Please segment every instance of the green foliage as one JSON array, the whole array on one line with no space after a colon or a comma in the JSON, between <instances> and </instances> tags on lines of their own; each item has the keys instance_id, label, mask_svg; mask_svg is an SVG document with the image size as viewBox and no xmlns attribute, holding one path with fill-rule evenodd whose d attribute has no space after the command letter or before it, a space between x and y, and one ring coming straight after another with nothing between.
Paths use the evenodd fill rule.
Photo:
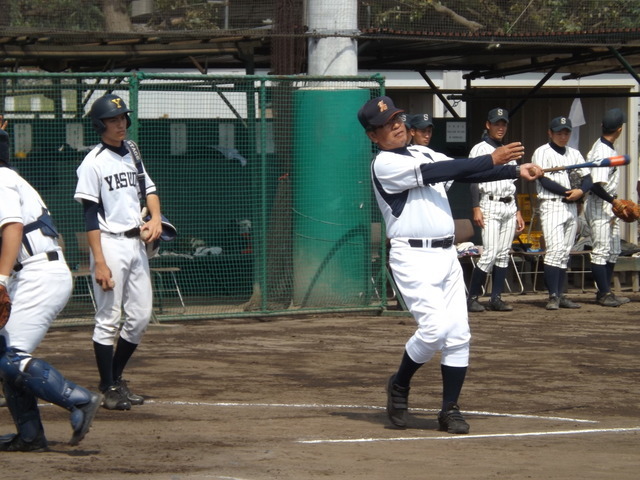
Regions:
<instances>
[{"instance_id":1,"label":"green foliage","mask_svg":"<svg viewBox=\"0 0 640 480\"><path fill-rule=\"evenodd\" d=\"M154 0L155 9L150 24L155 27L162 29L195 30L203 30L216 29L221 28L218 23L221 16L221 5L201 0Z\"/></svg>"},{"instance_id":2,"label":"green foliage","mask_svg":"<svg viewBox=\"0 0 640 480\"><path fill-rule=\"evenodd\" d=\"M403 30L430 31L470 31L474 25L481 24L480 31L503 33L529 33L562 32L566 33L590 30L636 28L640 14L640 2L635 0L436 0L368 0L361 11L360 23L365 27L393 28Z\"/></svg>"},{"instance_id":3,"label":"green foliage","mask_svg":"<svg viewBox=\"0 0 640 480\"><path fill-rule=\"evenodd\" d=\"M103 26L103 18L100 3L94 0L19 0L12 2L11 17L11 26L17 26L39 28L49 31L56 30L101 30Z\"/></svg>"}]
</instances>

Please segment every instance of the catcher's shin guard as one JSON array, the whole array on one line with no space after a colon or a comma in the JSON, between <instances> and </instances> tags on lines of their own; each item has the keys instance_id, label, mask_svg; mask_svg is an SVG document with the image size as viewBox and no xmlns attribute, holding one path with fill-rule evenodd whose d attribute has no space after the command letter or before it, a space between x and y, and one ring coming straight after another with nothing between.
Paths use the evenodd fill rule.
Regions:
<instances>
[{"instance_id":1,"label":"catcher's shin guard","mask_svg":"<svg viewBox=\"0 0 640 480\"><path fill-rule=\"evenodd\" d=\"M42 359L34 358L28 362L25 370L24 381L28 388L40 398L67 409L71 412L70 420L73 432L70 442L71 445L77 445L85 436L89 429L102 400L102 395L94 393L68 380L52 366Z\"/></svg>"},{"instance_id":2,"label":"catcher's shin guard","mask_svg":"<svg viewBox=\"0 0 640 480\"><path fill-rule=\"evenodd\" d=\"M23 376L23 380L27 387L38 397L72 411L77 406L83 405L91 401L91 392L84 388L64 378L64 376L52 366L42 359L32 358L28 363Z\"/></svg>"},{"instance_id":3,"label":"catcher's shin guard","mask_svg":"<svg viewBox=\"0 0 640 480\"><path fill-rule=\"evenodd\" d=\"M62 374L44 360L36 358L30 358L23 373L18 367L20 361L25 359L25 355L20 352L13 352L13 354L9 353L0 358L0 372L6 383L10 383L17 389L21 389L44 400L67 409L71 412L70 420L73 430L73 435L70 442L73 445L77 444L89 430L92 421L101 403L102 396L94 393L64 378Z\"/></svg>"},{"instance_id":4,"label":"catcher's shin guard","mask_svg":"<svg viewBox=\"0 0 640 480\"><path fill-rule=\"evenodd\" d=\"M3 380L3 390L8 408L11 414L19 436L21 440L27 444L38 441L46 446L46 439L44 439L44 430L41 421L36 396L27 390L16 387L11 381Z\"/></svg>"}]
</instances>

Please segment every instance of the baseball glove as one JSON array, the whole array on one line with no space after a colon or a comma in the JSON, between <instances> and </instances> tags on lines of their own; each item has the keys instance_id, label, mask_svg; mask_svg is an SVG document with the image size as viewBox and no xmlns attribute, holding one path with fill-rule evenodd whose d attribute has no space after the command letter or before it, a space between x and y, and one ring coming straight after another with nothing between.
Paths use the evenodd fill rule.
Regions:
<instances>
[{"instance_id":1,"label":"baseball glove","mask_svg":"<svg viewBox=\"0 0 640 480\"><path fill-rule=\"evenodd\" d=\"M8 321L11 311L11 301L6 288L4 285L0 285L0 329L4 327Z\"/></svg>"},{"instance_id":2,"label":"baseball glove","mask_svg":"<svg viewBox=\"0 0 640 480\"><path fill-rule=\"evenodd\" d=\"M615 216L628 223L636 221L640 218L640 207L634 202L629 200L625 200L615 199L612 203L612 210Z\"/></svg>"}]
</instances>

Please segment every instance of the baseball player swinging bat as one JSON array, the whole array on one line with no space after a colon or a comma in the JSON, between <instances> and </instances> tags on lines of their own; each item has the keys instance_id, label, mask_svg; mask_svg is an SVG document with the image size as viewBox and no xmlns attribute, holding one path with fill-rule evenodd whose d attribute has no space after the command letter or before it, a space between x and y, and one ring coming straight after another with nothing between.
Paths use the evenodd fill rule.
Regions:
<instances>
[{"instance_id":1,"label":"baseball player swinging bat","mask_svg":"<svg viewBox=\"0 0 640 480\"><path fill-rule=\"evenodd\" d=\"M630 163L630 159L629 155L617 155L590 162L587 162L579 164L575 164L544 169L543 168L543 172L550 172L567 170L579 168L608 167L614 167L626 165Z\"/></svg>"}]
</instances>

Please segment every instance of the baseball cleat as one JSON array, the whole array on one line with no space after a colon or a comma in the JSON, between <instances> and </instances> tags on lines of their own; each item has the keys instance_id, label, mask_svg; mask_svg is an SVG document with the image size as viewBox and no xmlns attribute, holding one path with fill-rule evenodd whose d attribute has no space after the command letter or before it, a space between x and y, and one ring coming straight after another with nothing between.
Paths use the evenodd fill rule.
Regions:
<instances>
[{"instance_id":1,"label":"baseball cleat","mask_svg":"<svg viewBox=\"0 0 640 480\"><path fill-rule=\"evenodd\" d=\"M596 301L599 305L603 306L612 307L617 307L623 304L617 298L612 292L608 292L604 294L597 293L596 297Z\"/></svg>"},{"instance_id":2,"label":"baseball cleat","mask_svg":"<svg viewBox=\"0 0 640 480\"><path fill-rule=\"evenodd\" d=\"M90 401L72 412L71 419L72 425L74 430L71 438L69 442L70 445L78 445L79 443L89 431L94 418L103 400L103 394L92 393Z\"/></svg>"},{"instance_id":3,"label":"baseball cleat","mask_svg":"<svg viewBox=\"0 0 640 480\"><path fill-rule=\"evenodd\" d=\"M129 401L131 405L142 405L144 402L144 397L143 397L132 392L130 390L128 387L127 381L119 377L115 384L123 395Z\"/></svg>"},{"instance_id":4,"label":"baseball cleat","mask_svg":"<svg viewBox=\"0 0 640 480\"><path fill-rule=\"evenodd\" d=\"M458 405L454 403L449 403L445 410L440 411L438 415L439 430L454 434L467 434L470 428L468 424L461 413Z\"/></svg>"},{"instance_id":5,"label":"baseball cleat","mask_svg":"<svg viewBox=\"0 0 640 480\"><path fill-rule=\"evenodd\" d=\"M389 379L387 387L387 406L386 410L389 419L393 425L399 428L406 428L406 416L408 408L408 396L410 388L408 387L400 387L394 383L395 375L392 375Z\"/></svg>"},{"instance_id":6,"label":"baseball cleat","mask_svg":"<svg viewBox=\"0 0 640 480\"><path fill-rule=\"evenodd\" d=\"M40 431L34 440L30 442L24 441L18 434L11 434L0 436L0 451L15 452L42 452L48 450L48 444L43 432Z\"/></svg>"},{"instance_id":7,"label":"baseball cleat","mask_svg":"<svg viewBox=\"0 0 640 480\"><path fill-rule=\"evenodd\" d=\"M631 300L629 297L619 296L618 296L614 294L614 298L615 297L617 301L619 301L621 305L624 304L631 302Z\"/></svg>"},{"instance_id":8,"label":"baseball cleat","mask_svg":"<svg viewBox=\"0 0 640 480\"><path fill-rule=\"evenodd\" d=\"M503 301L500 296L495 297L491 299L491 300L488 305L489 309L489 310L496 311L512 311L513 307L509 304Z\"/></svg>"},{"instance_id":9,"label":"baseball cleat","mask_svg":"<svg viewBox=\"0 0 640 480\"><path fill-rule=\"evenodd\" d=\"M118 387L114 385L110 387L105 391L103 392L104 396L103 398L102 405L105 409L112 410L131 410L131 403L124 395Z\"/></svg>"},{"instance_id":10,"label":"baseball cleat","mask_svg":"<svg viewBox=\"0 0 640 480\"><path fill-rule=\"evenodd\" d=\"M547 304L546 305L546 309L549 310L558 310L560 307L559 302L560 304L560 299L555 295L551 295L553 296L550 296Z\"/></svg>"},{"instance_id":11,"label":"baseball cleat","mask_svg":"<svg viewBox=\"0 0 640 480\"><path fill-rule=\"evenodd\" d=\"M468 312L483 312L485 311L485 307L481 304L479 303L478 298L477 296L473 296L469 298L467 302L467 306Z\"/></svg>"},{"instance_id":12,"label":"baseball cleat","mask_svg":"<svg viewBox=\"0 0 640 480\"><path fill-rule=\"evenodd\" d=\"M577 309L581 308L581 305L570 300L565 296L563 294L559 299L559 306L560 308L573 309Z\"/></svg>"}]
</instances>

